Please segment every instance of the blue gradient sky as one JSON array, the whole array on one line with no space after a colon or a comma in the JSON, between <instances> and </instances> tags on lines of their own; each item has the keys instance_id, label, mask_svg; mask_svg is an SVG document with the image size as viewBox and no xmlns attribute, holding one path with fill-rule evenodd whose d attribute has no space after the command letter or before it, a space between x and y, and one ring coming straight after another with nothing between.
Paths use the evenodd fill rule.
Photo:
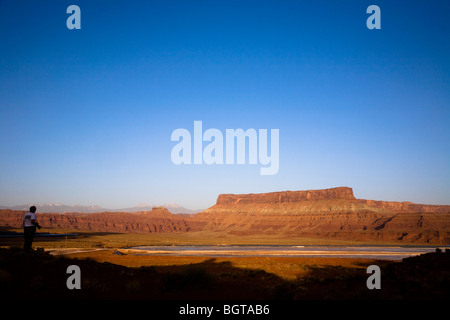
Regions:
<instances>
[{"instance_id":1,"label":"blue gradient sky","mask_svg":"<svg viewBox=\"0 0 450 320\"><path fill-rule=\"evenodd\" d=\"M450 1L215 1L114 1L15 1L0 1L0 204L47 203L98 205L109 208L129 207L141 203L177 203L191 209L213 206L219 193L253 193L351 186L357 198L439 204L450 204ZM169 140L173 130L183 127L193 132L193 120L202 120L204 129L280 129L280 167L277 176L259 175L260 165L174 165L169 155L175 143ZM68 30L66 9L71 3L81 7L81 30ZM381 30L368 30L366 9L371 3L381 7Z\"/></svg>"}]
</instances>

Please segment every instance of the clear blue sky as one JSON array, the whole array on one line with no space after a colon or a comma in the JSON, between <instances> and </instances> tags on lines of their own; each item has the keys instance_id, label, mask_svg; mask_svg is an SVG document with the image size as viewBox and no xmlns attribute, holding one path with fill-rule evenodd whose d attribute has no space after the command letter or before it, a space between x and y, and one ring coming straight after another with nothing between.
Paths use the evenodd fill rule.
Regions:
<instances>
[{"instance_id":1,"label":"clear blue sky","mask_svg":"<svg viewBox=\"0 0 450 320\"><path fill-rule=\"evenodd\" d=\"M435 1L311 1L216 1L167 0L153 1L122 0L98 1L33 1L7 0L0 3L0 205L53 203L98 205L109 208L129 207L141 203L175 203L193 209L210 207L219 193L253 193L351 186L357 198L450 205L450 1ZM173 130L184 127L192 132L194 120L202 120L204 129L280 129L280 165L278 175L260 176L260 165L173 165L170 155L175 143L169 140ZM81 30L68 30L66 8L73 3L81 8ZM381 7L381 30L368 30L366 8L372 4Z\"/></svg>"}]
</instances>

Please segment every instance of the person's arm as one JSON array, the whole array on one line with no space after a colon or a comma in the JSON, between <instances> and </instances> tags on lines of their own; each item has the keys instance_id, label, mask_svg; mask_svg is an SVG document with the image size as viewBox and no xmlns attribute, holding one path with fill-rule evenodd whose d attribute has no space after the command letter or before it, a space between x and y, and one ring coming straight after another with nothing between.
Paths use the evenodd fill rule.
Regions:
<instances>
[{"instance_id":1,"label":"person's arm","mask_svg":"<svg viewBox=\"0 0 450 320\"><path fill-rule=\"evenodd\" d=\"M41 228L41 227L37 221L36 219L33 219L30 221L32 225L33 225L39 229Z\"/></svg>"}]
</instances>

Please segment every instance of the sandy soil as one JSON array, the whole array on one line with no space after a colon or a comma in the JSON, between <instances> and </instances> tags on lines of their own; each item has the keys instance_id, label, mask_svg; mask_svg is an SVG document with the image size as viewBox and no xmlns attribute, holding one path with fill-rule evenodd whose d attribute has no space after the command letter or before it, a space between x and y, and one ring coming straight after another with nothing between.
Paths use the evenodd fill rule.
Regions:
<instances>
[{"instance_id":1,"label":"sandy soil","mask_svg":"<svg viewBox=\"0 0 450 320\"><path fill-rule=\"evenodd\" d=\"M79 250L81 251L65 254L69 258L85 259L89 258L99 262L107 262L128 267L136 268L146 266L153 266L157 267L166 266L182 266L194 264L200 264L209 261L213 261L217 265L225 263L237 268L251 270L264 270L265 272L274 274L282 278L291 280L303 275L308 274L311 268L318 268L333 267L359 269L365 271L368 265L373 264L387 263L388 262L368 259L336 258L323 258L319 257L315 258L291 257L236 257L216 258L197 256L154 256L134 255L132 251L122 255L113 250ZM216 270L210 267L210 272L219 272L224 271L219 268ZM125 250L120 250L117 252L128 252Z\"/></svg>"},{"instance_id":2,"label":"sandy soil","mask_svg":"<svg viewBox=\"0 0 450 320\"><path fill-rule=\"evenodd\" d=\"M448 299L450 295L450 252L431 253L405 259L400 262L342 258L259 257L243 257L221 258L182 256L138 256L130 254L119 254L113 249L85 249L61 255L53 255L46 252L35 252L27 254L19 248L0 248L0 299L22 299L28 297L47 300L62 299L66 300L81 299L95 300L102 299L165 300L309 300L374 300L387 299L391 300L408 299ZM382 290L369 290L366 285L368 276L366 271L369 264L377 264L382 269ZM68 290L66 283L68 278L67 269L69 265L78 265L81 271L81 290Z\"/></svg>"}]
</instances>

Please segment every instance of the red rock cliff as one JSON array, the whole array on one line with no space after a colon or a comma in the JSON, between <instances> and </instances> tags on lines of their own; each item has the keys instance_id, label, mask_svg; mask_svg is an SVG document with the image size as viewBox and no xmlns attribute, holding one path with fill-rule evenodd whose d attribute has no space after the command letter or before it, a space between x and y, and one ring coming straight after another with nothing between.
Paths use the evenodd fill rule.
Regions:
<instances>
[{"instance_id":1,"label":"red rock cliff","mask_svg":"<svg viewBox=\"0 0 450 320\"><path fill-rule=\"evenodd\" d=\"M352 189L348 187L339 187L337 188L318 190L296 191L287 191L257 194L243 194L239 195L229 194L220 194L217 200L217 205L228 205L249 203L250 204L254 204L271 203L269 204L292 202L308 201L327 200L355 200Z\"/></svg>"},{"instance_id":2,"label":"red rock cliff","mask_svg":"<svg viewBox=\"0 0 450 320\"><path fill-rule=\"evenodd\" d=\"M48 228L58 228L110 232L144 233L157 232L179 232L200 231L229 233L234 235L267 234L276 235L280 237L319 238L376 242L380 241L407 244L450 244L450 205L426 205L407 202L392 202L356 199L351 188L345 187L317 190L275 192L262 194L245 194L241 195L225 194L219 195L216 204L210 208L198 214L190 216L180 216L172 214L164 208L155 208L151 211L139 213L111 212L88 214L81 213L51 214L39 213L38 218L42 226ZM9 210L0 210L0 226L20 228L24 212L16 212Z\"/></svg>"},{"instance_id":3,"label":"red rock cliff","mask_svg":"<svg viewBox=\"0 0 450 320\"><path fill-rule=\"evenodd\" d=\"M195 222L187 223L187 219L169 212L166 208L161 207L157 207L150 211L136 213L118 212L103 212L87 214L88 213L66 213L62 214L54 213L37 213L37 218L40 224L44 228L57 228L81 230L100 232L139 233L168 232L186 232L198 228ZM24 211L0 210L0 226L14 228L21 228Z\"/></svg>"},{"instance_id":4,"label":"red rock cliff","mask_svg":"<svg viewBox=\"0 0 450 320\"><path fill-rule=\"evenodd\" d=\"M221 231L239 235L258 234L281 234L287 236L322 238L331 238L345 240L383 241L399 243L429 243L450 244L450 205L425 205L406 202L390 202L358 199L354 197L352 189L347 187L329 189L317 190L276 192L263 194L234 195L230 194L219 195L216 205L197 215L197 219L206 225L202 229Z\"/></svg>"}]
</instances>

